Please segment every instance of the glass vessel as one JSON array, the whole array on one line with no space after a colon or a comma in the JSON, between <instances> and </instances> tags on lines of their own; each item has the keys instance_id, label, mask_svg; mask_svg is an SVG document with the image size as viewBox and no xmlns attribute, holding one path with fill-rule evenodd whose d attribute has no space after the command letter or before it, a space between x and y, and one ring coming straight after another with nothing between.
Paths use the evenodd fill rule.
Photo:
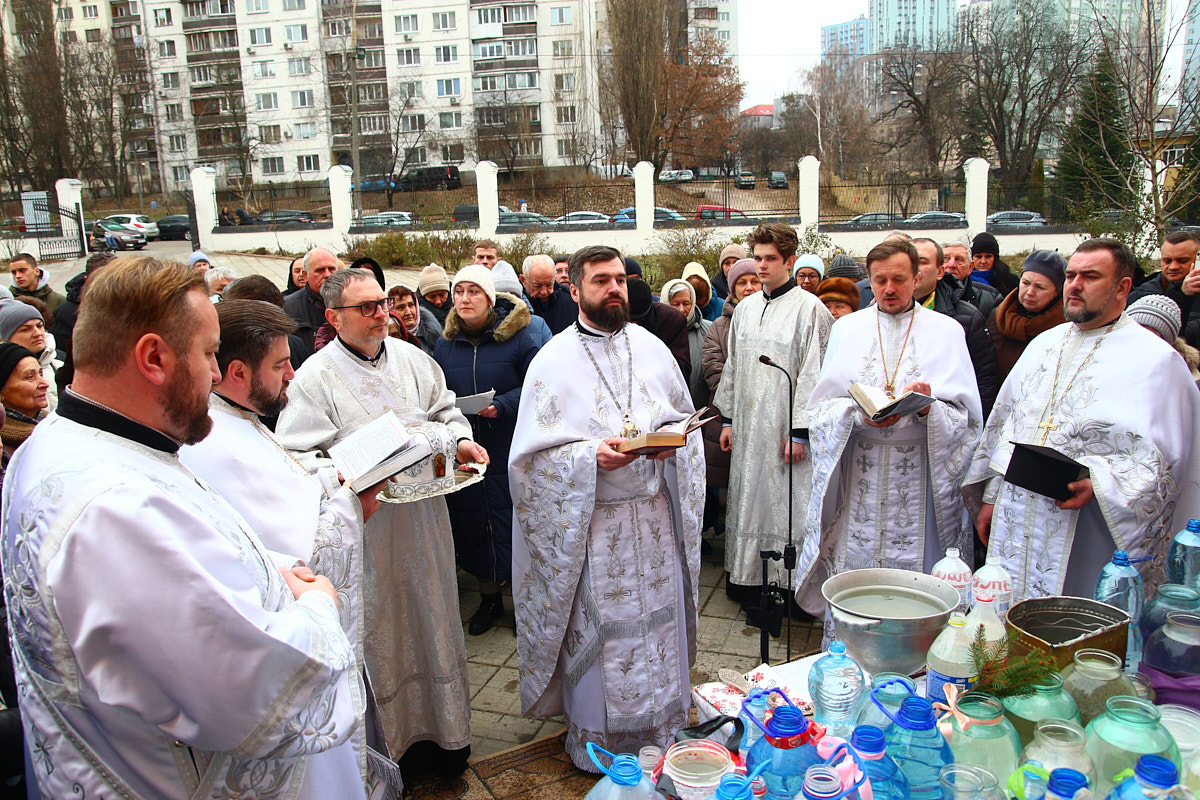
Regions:
<instances>
[{"instance_id":1,"label":"glass vessel","mask_svg":"<svg viewBox=\"0 0 1200 800\"><path fill-rule=\"evenodd\" d=\"M1085 727L1095 718L1104 713L1106 701L1112 696L1136 696L1136 689L1123 670L1124 660L1107 651L1085 648L1076 652L1073 657L1073 663L1067 666L1062 673L1064 688L1076 703L1081 722Z\"/></svg>"},{"instance_id":2,"label":"glass vessel","mask_svg":"<svg viewBox=\"0 0 1200 800\"><path fill-rule=\"evenodd\" d=\"M944 800L1005 800L1006 795L1000 789L995 775L989 770L981 765L960 761L944 766L939 775Z\"/></svg>"},{"instance_id":3,"label":"glass vessel","mask_svg":"<svg viewBox=\"0 0 1200 800\"><path fill-rule=\"evenodd\" d=\"M1159 586L1156 596L1146 604L1138 623L1144 638L1148 639L1159 627L1166 623L1167 614L1174 611L1193 612L1200 612L1200 592L1195 588L1179 584L1168 583Z\"/></svg>"},{"instance_id":4,"label":"glass vessel","mask_svg":"<svg viewBox=\"0 0 1200 800\"><path fill-rule=\"evenodd\" d=\"M1022 765L1035 760L1049 772L1057 768L1071 768L1085 775L1090 785L1094 785L1096 776L1094 765L1086 749L1087 738L1083 728L1077 722L1064 719L1047 718L1036 723L1034 729L1034 739L1021 754L1019 761Z\"/></svg>"},{"instance_id":5,"label":"glass vessel","mask_svg":"<svg viewBox=\"0 0 1200 800\"><path fill-rule=\"evenodd\" d=\"M1200 794L1200 711L1182 705L1168 704L1159 707L1162 723L1173 736L1180 751L1182 766L1180 780L1194 792Z\"/></svg>"},{"instance_id":6,"label":"glass vessel","mask_svg":"<svg viewBox=\"0 0 1200 800\"><path fill-rule=\"evenodd\" d=\"M1114 785L1114 778L1127 769L1133 770L1139 756L1145 754L1160 755L1172 761L1178 769L1181 765L1180 752L1173 737L1162 723L1158 708L1146 701L1134 697L1114 696L1107 700L1105 713L1095 718L1086 728L1088 740L1086 748L1095 766L1097 778L1093 790L1094 796L1105 797Z\"/></svg>"},{"instance_id":7,"label":"glass vessel","mask_svg":"<svg viewBox=\"0 0 1200 800\"><path fill-rule=\"evenodd\" d=\"M1155 690L1152 682L1146 675L1140 672L1133 673L1125 673L1135 687L1136 696L1154 704L1156 696Z\"/></svg>"},{"instance_id":8,"label":"glass vessel","mask_svg":"<svg viewBox=\"0 0 1200 800\"><path fill-rule=\"evenodd\" d=\"M886 730L900 710L900 706L905 698L916 695L915 683L908 677L898 673L881 672L872 676L870 686L860 706L855 722L855 726L870 725ZM891 715L880 709L877 703L882 705Z\"/></svg>"},{"instance_id":9,"label":"glass vessel","mask_svg":"<svg viewBox=\"0 0 1200 800\"><path fill-rule=\"evenodd\" d=\"M1024 696L1010 696L1002 699L1006 716L1012 723L1020 738L1023 746L1027 746L1033 741L1035 725L1038 721L1049 718L1067 719L1077 723L1081 722L1077 706L1074 700L1063 688L1063 677L1057 673L1051 673L1040 683L1035 685L1034 693Z\"/></svg>"},{"instance_id":10,"label":"glass vessel","mask_svg":"<svg viewBox=\"0 0 1200 800\"><path fill-rule=\"evenodd\" d=\"M1172 612L1167 615L1167 623L1154 632L1144 650L1143 661L1150 666L1176 674L1191 675L1200 674L1200 614L1187 612Z\"/></svg>"},{"instance_id":11,"label":"glass vessel","mask_svg":"<svg viewBox=\"0 0 1200 800\"><path fill-rule=\"evenodd\" d=\"M981 765L995 776L1003 775L1006 779L1017 767L1019 754L1022 748L1020 738L1012 724L1004 715L1004 707L998 699L986 693L970 691L961 695L956 702L957 713L950 714L951 732L949 740L955 763L964 762ZM960 715L967 719L961 720Z\"/></svg>"}]
</instances>

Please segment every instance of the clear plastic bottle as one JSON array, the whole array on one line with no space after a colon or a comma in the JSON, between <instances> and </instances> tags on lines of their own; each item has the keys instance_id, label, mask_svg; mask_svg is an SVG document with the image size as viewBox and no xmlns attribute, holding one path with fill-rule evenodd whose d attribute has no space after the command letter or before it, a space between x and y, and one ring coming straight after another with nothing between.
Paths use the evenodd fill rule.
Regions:
<instances>
[{"instance_id":1,"label":"clear plastic bottle","mask_svg":"<svg viewBox=\"0 0 1200 800\"><path fill-rule=\"evenodd\" d=\"M951 613L948 623L935 640L927 654L927 676L926 697L932 702L946 702L945 685L950 684L955 685L961 693L967 691L974 679L972 659L970 652L971 637L967 632L965 615L957 611Z\"/></svg>"},{"instance_id":2,"label":"clear plastic bottle","mask_svg":"<svg viewBox=\"0 0 1200 800\"><path fill-rule=\"evenodd\" d=\"M605 775L587 794L583 800L660 800L653 784L645 777L637 756L630 754L614 755L588 741L587 752L592 761ZM608 755L612 760L607 768L601 764L598 754Z\"/></svg>"},{"instance_id":3,"label":"clear plastic bottle","mask_svg":"<svg viewBox=\"0 0 1200 800\"><path fill-rule=\"evenodd\" d=\"M1111 562L1103 567L1097 582L1094 597L1096 601L1107 603L1128 613L1130 618L1127 649L1124 665L1126 673L1135 673L1141 661L1142 637L1139 628L1140 616L1145 604L1145 591L1143 581L1127 552L1119 549L1115 551Z\"/></svg>"},{"instance_id":4,"label":"clear plastic bottle","mask_svg":"<svg viewBox=\"0 0 1200 800\"><path fill-rule=\"evenodd\" d=\"M865 679L861 668L846 652L845 644L835 639L830 645L828 653L813 664L808 677L809 694L813 701L815 721L825 726L828 735L847 738L854 727L855 716L864 693Z\"/></svg>"},{"instance_id":5,"label":"clear plastic bottle","mask_svg":"<svg viewBox=\"0 0 1200 800\"><path fill-rule=\"evenodd\" d=\"M907 676L891 672L879 672L871 676L871 684L856 716L855 726L872 725L884 731L898 712L902 702L906 697L916 695L915 683Z\"/></svg>"},{"instance_id":6,"label":"clear plastic bottle","mask_svg":"<svg viewBox=\"0 0 1200 800\"><path fill-rule=\"evenodd\" d=\"M1200 519L1189 519L1185 528L1175 536L1170 546L1167 562L1168 583L1181 584L1200 590Z\"/></svg>"},{"instance_id":7,"label":"clear plastic bottle","mask_svg":"<svg viewBox=\"0 0 1200 800\"><path fill-rule=\"evenodd\" d=\"M709 800L754 800L751 779L745 775L731 773L723 776L714 794L710 796Z\"/></svg>"},{"instance_id":8,"label":"clear plastic bottle","mask_svg":"<svg viewBox=\"0 0 1200 800\"><path fill-rule=\"evenodd\" d=\"M754 745L746 756L748 770L752 773L762 767L761 776L768 788L763 800L794 800L801 790L806 769L821 762L813 740L816 732L800 710L790 705L783 705L775 709L766 725L766 732Z\"/></svg>"},{"instance_id":9,"label":"clear plastic bottle","mask_svg":"<svg viewBox=\"0 0 1200 800\"><path fill-rule=\"evenodd\" d=\"M910 795L913 800L943 800L940 773L944 766L954 761L949 744L938 729L936 717L931 702L918 696L905 699L895 720L885 732L886 751L901 769L909 783Z\"/></svg>"},{"instance_id":10,"label":"clear plastic bottle","mask_svg":"<svg viewBox=\"0 0 1200 800\"><path fill-rule=\"evenodd\" d=\"M1177 766L1167 759L1156 755L1143 755L1138 760L1134 769L1134 774L1116 785L1108 795L1106 800L1144 800L1148 797L1168 798L1173 797L1184 797L1182 793L1168 794L1164 791L1178 785L1179 777Z\"/></svg>"},{"instance_id":11,"label":"clear plastic bottle","mask_svg":"<svg viewBox=\"0 0 1200 800\"><path fill-rule=\"evenodd\" d=\"M841 778L833 768L823 764L809 767L805 774L801 794L796 800L830 800L837 798L844 800L858 800L858 792L844 793Z\"/></svg>"},{"instance_id":12,"label":"clear plastic bottle","mask_svg":"<svg viewBox=\"0 0 1200 800\"><path fill-rule=\"evenodd\" d=\"M1013 584L1011 575L1000 565L986 563L976 571L972 579L972 603L984 592L990 593L995 603L995 612L1001 622L1005 620L1007 613L1013 602Z\"/></svg>"},{"instance_id":13,"label":"clear plastic bottle","mask_svg":"<svg viewBox=\"0 0 1200 800\"><path fill-rule=\"evenodd\" d=\"M971 602L971 568L961 558L957 547L946 547L946 557L934 564L931 574L936 578L940 578L958 590L958 608L953 610L966 614Z\"/></svg>"},{"instance_id":14,"label":"clear plastic bottle","mask_svg":"<svg viewBox=\"0 0 1200 800\"><path fill-rule=\"evenodd\" d=\"M747 700L743 702L743 707L741 715L744 726L744 732L741 744L741 751L743 755L748 754L751 748L761 737L766 726L766 718L769 707L768 694L762 690L755 689L750 692ZM755 719L759 724L755 725Z\"/></svg>"},{"instance_id":15,"label":"clear plastic bottle","mask_svg":"<svg viewBox=\"0 0 1200 800\"><path fill-rule=\"evenodd\" d=\"M969 642L975 640L978 627L983 626L985 642L990 645L1003 640L1006 635L1004 624L997 614L993 595L982 589L975 597L975 602L965 621L965 629Z\"/></svg>"},{"instance_id":16,"label":"clear plastic bottle","mask_svg":"<svg viewBox=\"0 0 1200 800\"><path fill-rule=\"evenodd\" d=\"M907 779L896 763L886 752L886 746L883 731L873 726L857 726L850 739L850 745L858 754L872 789L874 800L910 800L910 792Z\"/></svg>"}]
</instances>

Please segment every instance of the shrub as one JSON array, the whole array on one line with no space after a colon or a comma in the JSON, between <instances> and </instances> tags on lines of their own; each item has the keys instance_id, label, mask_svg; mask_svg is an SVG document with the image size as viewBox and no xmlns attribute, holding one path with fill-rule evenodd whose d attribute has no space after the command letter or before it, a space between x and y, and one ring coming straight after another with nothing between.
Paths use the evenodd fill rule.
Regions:
<instances>
[{"instance_id":1,"label":"shrub","mask_svg":"<svg viewBox=\"0 0 1200 800\"><path fill-rule=\"evenodd\" d=\"M536 231L526 231L511 237L502 249L503 259L509 262L519 275L525 258L531 255L546 254L551 254L551 245L549 240L544 236Z\"/></svg>"}]
</instances>

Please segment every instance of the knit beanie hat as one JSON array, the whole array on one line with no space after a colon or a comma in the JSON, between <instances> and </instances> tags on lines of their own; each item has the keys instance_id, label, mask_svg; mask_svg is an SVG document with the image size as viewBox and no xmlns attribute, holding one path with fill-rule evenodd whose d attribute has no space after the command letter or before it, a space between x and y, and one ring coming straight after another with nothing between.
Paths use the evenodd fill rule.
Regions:
<instances>
[{"instance_id":1,"label":"knit beanie hat","mask_svg":"<svg viewBox=\"0 0 1200 800\"><path fill-rule=\"evenodd\" d=\"M677 292L687 290L693 306L696 304L695 288L686 280L681 278L667 281L662 288L660 295L663 302L670 304L671 296Z\"/></svg>"},{"instance_id":2,"label":"knit beanie hat","mask_svg":"<svg viewBox=\"0 0 1200 800\"><path fill-rule=\"evenodd\" d=\"M203 251L197 250L189 255L187 263L188 267L194 267L198 261L203 261L211 264L211 260Z\"/></svg>"},{"instance_id":3,"label":"knit beanie hat","mask_svg":"<svg viewBox=\"0 0 1200 800\"><path fill-rule=\"evenodd\" d=\"M976 235L971 245L971 254L974 255L985 253L989 253L997 257L1000 255L998 241L994 235L986 232L982 232Z\"/></svg>"},{"instance_id":4,"label":"knit beanie hat","mask_svg":"<svg viewBox=\"0 0 1200 800\"><path fill-rule=\"evenodd\" d=\"M798 274L799 269L807 267L816 270L821 279L825 274L825 266L823 261L818 255L811 253L806 253L798 257L793 268L793 277Z\"/></svg>"},{"instance_id":5,"label":"knit beanie hat","mask_svg":"<svg viewBox=\"0 0 1200 800\"><path fill-rule=\"evenodd\" d=\"M10 342L0 343L0 387L5 384L21 360L28 357L37 357L25 347Z\"/></svg>"},{"instance_id":6,"label":"knit beanie hat","mask_svg":"<svg viewBox=\"0 0 1200 800\"><path fill-rule=\"evenodd\" d=\"M641 277L643 273L640 265L638 261L630 257L624 257L625 271L627 276L636 276Z\"/></svg>"},{"instance_id":7,"label":"knit beanie hat","mask_svg":"<svg viewBox=\"0 0 1200 800\"><path fill-rule=\"evenodd\" d=\"M736 243L731 243L721 250L717 264L724 264L727 258L734 257L738 260L746 259L748 254L746 249L743 245Z\"/></svg>"},{"instance_id":8,"label":"knit beanie hat","mask_svg":"<svg viewBox=\"0 0 1200 800\"><path fill-rule=\"evenodd\" d=\"M639 278L633 278L626 282L631 319L638 320L644 318L650 310L653 301L651 287Z\"/></svg>"},{"instance_id":9,"label":"knit beanie hat","mask_svg":"<svg viewBox=\"0 0 1200 800\"><path fill-rule=\"evenodd\" d=\"M435 263L431 263L421 270L418 281L418 291L423 296L435 291L450 291L450 283L445 269Z\"/></svg>"},{"instance_id":10,"label":"knit beanie hat","mask_svg":"<svg viewBox=\"0 0 1200 800\"><path fill-rule=\"evenodd\" d=\"M30 304L14 300L0 301L0 341L7 342L20 326L28 321L43 319L41 313Z\"/></svg>"},{"instance_id":11,"label":"knit beanie hat","mask_svg":"<svg viewBox=\"0 0 1200 800\"><path fill-rule=\"evenodd\" d=\"M1064 284L1067 262L1060 254L1053 250L1044 249L1032 251L1023 264L1022 273L1027 271L1042 275L1052 282L1057 290L1061 292Z\"/></svg>"},{"instance_id":12,"label":"knit beanie hat","mask_svg":"<svg viewBox=\"0 0 1200 800\"><path fill-rule=\"evenodd\" d=\"M498 260L491 270L494 281L495 291L513 294L519 297L524 291L512 265L508 261Z\"/></svg>"},{"instance_id":13,"label":"knit beanie hat","mask_svg":"<svg viewBox=\"0 0 1200 800\"><path fill-rule=\"evenodd\" d=\"M727 276L728 283L731 294L739 279L746 274L757 274L757 266L755 261L750 258L741 258L731 266Z\"/></svg>"},{"instance_id":14,"label":"knit beanie hat","mask_svg":"<svg viewBox=\"0 0 1200 800\"><path fill-rule=\"evenodd\" d=\"M826 273L826 277L839 277L848 278L855 281L859 280L862 276L862 272L857 262L851 256L841 253L834 256Z\"/></svg>"},{"instance_id":15,"label":"knit beanie hat","mask_svg":"<svg viewBox=\"0 0 1200 800\"><path fill-rule=\"evenodd\" d=\"M1173 345L1179 334L1182 322L1180 308L1174 300L1160 293L1142 297L1126 309L1126 314L1135 321L1156 333L1165 341Z\"/></svg>"},{"instance_id":16,"label":"knit beanie hat","mask_svg":"<svg viewBox=\"0 0 1200 800\"><path fill-rule=\"evenodd\" d=\"M452 289L462 282L470 282L479 286L489 298L490 303L494 305L496 301L496 293L495 282L492 271L480 264L472 264L463 267L455 274L451 288Z\"/></svg>"},{"instance_id":17,"label":"knit beanie hat","mask_svg":"<svg viewBox=\"0 0 1200 800\"><path fill-rule=\"evenodd\" d=\"M861 299L860 293L855 281L844 277L833 276L825 279L818 285L815 294L822 302L831 301L838 301L846 303L854 310L859 310Z\"/></svg>"}]
</instances>

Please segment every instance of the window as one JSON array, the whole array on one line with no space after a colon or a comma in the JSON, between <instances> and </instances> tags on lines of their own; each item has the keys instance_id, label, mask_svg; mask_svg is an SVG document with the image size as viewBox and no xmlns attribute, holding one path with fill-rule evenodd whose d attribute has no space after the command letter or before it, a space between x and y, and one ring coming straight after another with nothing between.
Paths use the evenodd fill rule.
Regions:
<instances>
[{"instance_id":1,"label":"window","mask_svg":"<svg viewBox=\"0 0 1200 800\"><path fill-rule=\"evenodd\" d=\"M505 22L509 23L532 22L536 21L535 5L519 5L517 6L507 6L504 8Z\"/></svg>"},{"instance_id":2,"label":"window","mask_svg":"<svg viewBox=\"0 0 1200 800\"><path fill-rule=\"evenodd\" d=\"M110 7L113 18L121 18L129 16L129 10L127 6L123 4L114 4Z\"/></svg>"},{"instance_id":3,"label":"window","mask_svg":"<svg viewBox=\"0 0 1200 800\"><path fill-rule=\"evenodd\" d=\"M554 58L570 58L574 56L573 41L569 40L555 40L552 44L552 54Z\"/></svg>"},{"instance_id":4,"label":"window","mask_svg":"<svg viewBox=\"0 0 1200 800\"><path fill-rule=\"evenodd\" d=\"M477 122L481 125L490 126L502 125L507 124L508 118L505 108L483 107L485 108L476 108L475 113Z\"/></svg>"},{"instance_id":5,"label":"window","mask_svg":"<svg viewBox=\"0 0 1200 800\"><path fill-rule=\"evenodd\" d=\"M64 43L69 44L78 42L78 35L76 31L72 30L66 30L61 32L61 39Z\"/></svg>"},{"instance_id":6,"label":"window","mask_svg":"<svg viewBox=\"0 0 1200 800\"><path fill-rule=\"evenodd\" d=\"M289 76L302 76L311 74L311 59L308 57L302 57L298 58L288 58L288 72Z\"/></svg>"},{"instance_id":7,"label":"window","mask_svg":"<svg viewBox=\"0 0 1200 800\"><path fill-rule=\"evenodd\" d=\"M557 153L559 158L570 159L574 159L577 148L575 138L557 139Z\"/></svg>"},{"instance_id":8,"label":"window","mask_svg":"<svg viewBox=\"0 0 1200 800\"><path fill-rule=\"evenodd\" d=\"M269 4L268 0L246 0L246 9L247 13L265 13L269 11Z\"/></svg>"},{"instance_id":9,"label":"window","mask_svg":"<svg viewBox=\"0 0 1200 800\"><path fill-rule=\"evenodd\" d=\"M98 18L98 6L94 5L86 5L82 7L82 18L87 19L93 19Z\"/></svg>"},{"instance_id":10,"label":"window","mask_svg":"<svg viewBox=\"0 0 1200 800\"><path fill-rule=\"evenodd\" d=\"M102 41L102 34L100 29L87 29L85 32L85 41L94 43ZM161 43L160 44L160 51L161 49ZM173 44L173 42L169 44Z\"/></svg>"},{"instance_id":11,"label":"window","mask_svg":"<svg viewBox=\"0 0 1200 800\"><path fill-rule=\"evenodd\" d=\"M718 40L731 40L731 32L727 30L719 30L717 33Z\"/></svg>"},{"instance_id":12,"label":"window","mask_svg":"<svg viewBox=\"0 0 1200 800\"><path fill-rule=\"evenodd\" d=\"M576 106L560 106L556 107L556 121L560 124L570 124L577 123L577 117Z\"/></svg>"},{"instance_id":13,"label":"window","mask_svg":"<svg viewBox=\"0 0 1200 800\"><path fill-rule=\"evenodd\" d=\"M575 75L572 73L559 73L554 76L555 81L554 86L555 91L562 92L571 92L575 91Z\"/></svg>"},{"instance_id":14,"label":"window","mask_svg":"<svg viewBox=\"0 0 1200 800\"><path fill-rule=\"evenodd\" d=\"M367 134L386 133L389 128L387 115L368 115L359 118L359 123L360 133Z\"/></svg>"},{"instance_id":15,"label":"window","mask_svg":"<svg viewBox=\"0 0 1200 800\"><path fill-rule=\"evenodd\" d=\"M719 11L716 19L720 22L729 22L731 19L731 13L727 11Z\"/></svg>"},{"instance_id":16,"label":"window","mask_svg":"<svg viewBox=\"0 0 1200 800\"><path fill-rule=\"evenodd\" d=\"M284 161L283 157L264 157L261 161L263 175L279 175L284 173Z\"/></svg>"},{"instance_id":17,"label":"window","mask_svg":"<svg viewBox=\"0 0 1200 800\"><path fill-rule=\"evenodd\" d=\"M277 93L271 92L269 93L262 93L256 94L256 107L258 111L275 110L279 108Z\"/></svg>"},{"instance_id":18,"label":"window","mask_svg":"<svg viewBox=\"0 0 1200 800\"><path fill-rule=\"evenodd\" d=\"M166 40L158 42L159 58L167 58L176 56L176 43L172 40ZM90 37L91 31L88 31L89 36L87 41L93 41ZM98 37L95 41L99 41Z\"/></svg>"},{"instance_id":19,"label":"window","mask_svg":"<svg viewBox=\"0 0 1200 800\"><path fill-rule=\"evenodd\" d=\"M172 25L172 16L171 9L165 8L154 9L153 15L155 27L162 27Z\"/></svg>"},{"instance_id":20,"label":"window","mask_svg":"<svg viewBox=\"0 0 1200 800\"><path fill-rule=\"evenodd\" d=\"M559 7L557 8L551 8L551 25L567 25L571 24L571 7Z\"/></svg>"},{"instance_id":21,"label":"window","mask_svg":"<svg viewBox=\"0 0 1200 800\"><path fill-rule=\"evenodd\" d=\"M520 73L511 73L505 76L507 89L518 89L537 88L538 84L538 74L535 72L524 72Z\"/></svg>"},{"instance_id":22,"label":"window","mask_svg":"<svg viewBox=\"0 0 1200 800\"><path fill-rule=\"evenodd\" d=\"M293 132L294 138L299 140L315 138L317 134L316 122L306 122L304 123L297 123L293 125Z\"/></svg>"},{"instance_id":23,"label":"window","mask_svg":"<svg viewBox=\"0 0 1200 800\"><path fill-rule=\"evenodd\" d=\"M350 22L347 20L332 20L326 22L324 35L328 38L347 37L350 33Z\"/></svg>"},{"instance_id":24,"label":"window","mask_svg":"<svg viewBox=\"0 0 1200 800\"><path fill-rule=\"evenodd\" d=\"M179 88L179 72L162 73L162 87L165 89L175 89Z\"/></svg>"},{"instance_id":25,"label":"window","mask_svg":"<svg viewBox=\"0 0 1200 800\"><path fill-rule=\"evenodd\" d=\"M169 135L169 152L183 152L186 148L186 136L181 134Z\"/></svg>"},{"instance_id":26,"label":"window","mask_svg":"<svg viewBox=\"0 0 1200 800\"><path fill-rule=\"evenodd\" d=\"M477 91L498 91L500 88L500 81L498 76L492 75L487 75L474 78L474 89Z\"/></svg>"},{"instance_id":27,"label":"window","mask_svg":"<svg viewBox=\"0 0 1200 800\"><path fill-rule=\"evenodd\" d=\"M408 66L415 66L420 64L420 53L418 48L405 48L398 50L398 56L399 66L403 67Z\"/></svg>"},{"instance_id":28,"label":"window","mask_svg":"<svg viewBox=\"0 0 1200 800\"><path fill-rule=\"evenodd\" d=\"M207 13L207 4L202 0L189 0L184 3L184 19L196 19L203 18Z\"/></svg>"},{"instance_id":29,"label":"window","mask_svg":"<svg viewBox=\"0 0 1200 800\"><path fill-rule=\"evenodd\" d=\"M292 102L293 108L309 108L314 106L314 95L313 90L294 90L292 93Z\"/></svg>"},{"instance_id":30,"label":"window","mask_svg":"<svg viewBox=\"0 0 1200 800\"><path fill-rule=\"evenodd\" d=\"M237 30L218 30L212 32L213 48L218 50L227 49L235 49L238 47Z\"/></svg>"},{"instance_id":31,"label":"window","mask_svg":"<svg viewBox=\"0 0 1200 800\"><path fill-rule=\"evenodd\" d=\"M306 0L283 0L283 6L284 10L302 10L306 8Z\"/></svg>"},{"instance_id":32,"label":"window","mask_svg":"<svg viewBox=\"0 0 1200 800\"><path fill-rule=\"evenodd\" d=\"M182 104L175 103L173 104L167 104L165 108L166 121L170 122L178 122L183 120L183 108Z\"/></svg>"},{"instance_id":33,"label":"window","mask_svg":"<svg viewBox=\"0 0 1200 800\"><path fill-rule=\"evenodd\" d=\"M376 49L367 49L360 64L361 68L365 69L380 68L384 68L384 52L382 48Z\"/></svg>"},{"instance_id":34,"label":"window","mask_svg":"<svg viewBox=\"0 0 1200 800\"><path fill-rule=\"evenodd\" d=\"M360 102L385 100L387 95L387 88L385 83L372 83L370 84L363 84L359 86L359 98Z\"/></svg>"},{"instance_id":35,"label":"window","mask_svg":"<svg viewBox=\"0 0 1200 800\"><path fill-rule=\"evenodd\" d=\"M425 147L405 148L405 161L411 165L418 165L428 163L427 152Z\"/></svg>"},{"instance_id":36,"label":"window","mask_svg":"<svg viewBox=\"0 0 1200 800\"><path fill-rule=\"evenodd\" d=\"M439 46L434 48L435 52L435 63L452 63L457 62L458 58L457 49L457 45L450 45L448 46Z\"/></svg>"},{"instance_id":37,"label":"window","mask_svg":"<svg viewBox=\"0 0 1200 800\"><path fill-rule=\"evenodd\" d=\"M407 133L422 131L425 129L425 116L422 114L409 114L400 117L401 131Z\"/></svg>"},{"instance_id":38,"label":"window","mask_svg":"<svg viewBox=\"0 0 1200 800\"><path fill-rule=\"evenodd\" d=\"M694 9L694 19L699 20L717 20L717 9L714 7L699 7Z\"/></svg>"},{"instance_id":39,"label":"window","mask_svg":"<svg viewBox=\"0 0 1200 800\"><path fill-rule=\"evenodd\" d=\"M453 96L457 96L461 94L460 83L460 79L456 78L452 79L441 79L437 80L437 96L442 97Z\"/></svg>"},{"instance_id":40,"label":"window","mask_svg":"<svg viewBox=\"0 0 1200 800\"><path fill-rule=\"evenodd\" d=\"M253 78L268 78L276 76L275 65L273 61L257 61L253 63Z\"/></svg>"},{"instance_id":41,"label":"window","mask_svg":"<svg viewBox=\"0 0 1200 800\"><path fill-rule=\"evenodd\" d=\"M261 143L279 143L282 139L281 125L263 125L259 127L259 139Z\"/></svg>"},{"instance_id":42,"label":"window","mask_svg":"<svg viewBox=\"0 0 1200 800\"><path fill-rule=\"evenodd\" d=\"M541 156L541 138L519 138L517 141L517 154L519 157L524 156Z\"/></svg>"},{"instance_id":43,"label":"window","mask_svg":"<svg viewBox=\"0 0 1200 800\"><path fill-rule=\"evenodd\" d=\"M213 81L213 70L211 66L204 65L189 68L190 79L192 83L208 83Z\"/></svg>"},{"instance_id":44,"label":"window","mask_svg":"<svg viewBox=\"0 0 1200 800\"><path fill-rule=\"evenodd\" d=\"M509 40L505 42L505 47L507 56L514 57L536 57L536 39L531 39Z\"/></svg>"},{"instance_id":45,"label":"window","mask_svg":"<svg viewBox=\"0 0 1200 800\"><path fill-rule=\"evenodd\" d=\"M185 182L189 180L189 172L186 166L172 166L172 178L177 183Z\"/></svg>"},{"instance_id":46,"label":"window","mask_svg":"<svg viewBox=\"0 0 1200 800\"><path fill-rule=\"evenodd\" d=\"M408 100L422 96L421 82L409 81L411 82L402 82L397 85L398 97L403 100Z\"/></svg>"},{"instance_id":47,"label":"window","mask_svg":"<svg viewBox=\"0 0 1200 800\"><path fill-rule=\"evenodd\" d=\"M439 114L439 127L442 129L457 129L463 127L463 119L462 112L443 112Z\"/></svg>"},{"instance_id":48,"label":"window","mask_svg":"<svg viewBox=\"0 0 1200 800\"><path fill-rule=\"evenodd\" d=\"M448 144L442 146L442 160L447 163L462 162L465 156L465 149L463 144Z\"/></svg>"},{"instance_id":49,"label":"window","mask_svg":"<svg viewBox=\"0 0 1200 800\"><path fill-rule=\"evenodd\" d=\"M395 17L395 32L399 34L409 34L418 32L418 16L415 14L399 15Z\"/></svg>"},{"instance_id":50,"label":"window","mask_svg":"<svg viewBox=\"0 0 1200 800\"><path fill-rule=\"evenodd\" d=\"M249 44L252 46L264 46L272 44L271 28L267 27L265 28L251 28L249 31Z\"/></svg>"},{"instance_id":51,"label":"window","mask_svg":"<svg viewBox=\"0 0 1200 800\"><path fill-rule=\"evenodd\" d=\"M504 46L502 42L497 41L475 43L473 46L473 56L475 60L496 59L504 58Z\"/></svg>"},{"instance_id":52,"label":"window","mask_svg":"<svg viewBox=\"0 0 1200 800\"><path fill-rule=\"evenodd\" d=\"M383 26L382 22L364 22L360 30L359 38L364 39L381 39L383 36Z\"/></svg>"},{"instance_id":53,"label":"window","mask_svg":"<svg viewBox=\"0 0 1200 800\"><path fill-rule=\"evenodd\" d=\"M1163 149L1160 154L1160 159L1166 167L1180 167L1184 165L1187 147L1184 145L1171 145Z\"/></svg>"},{"instance_id":54,"label":"window","mask_svg":"<svg viewBox=\"0 0 1200 800\"><path fill-rule=\"evenodd\" d=\"M308 37L307 24L296 24L285 26L285 40L288 42L308 42Z\"/></svg>"},{"instance_id":55,"label":"window","mask_svg":"<svg viewBox=\"0 0 1200 800\"><path fill-rule=\"evenodd\" d=\"M500 7L490 7L488 8L482 8L477 10L477 24L482 25L502 24L503 20L503 9Z\"/></svg>"},{"instance_id":56,"label":"window","mask_svg":"<svg viewBox=\"0 0 1200 800\"><path fill-rule=\"evenodd\" d=\"M297 157L298 169L301 173L308 172L316 172L320 170L320 156L316 154L310 155L302 155Z\"/></svg>"},{"instance_id":57,"label":"window","mask_svg":"<svg viewBox=\"0 0 1200 800\"><path fill-rule=\"evenodd\" d=\"M456 26L456 16L455 12L433 12L433 31L455 30Z\"/></svg>"}]
</instances>

